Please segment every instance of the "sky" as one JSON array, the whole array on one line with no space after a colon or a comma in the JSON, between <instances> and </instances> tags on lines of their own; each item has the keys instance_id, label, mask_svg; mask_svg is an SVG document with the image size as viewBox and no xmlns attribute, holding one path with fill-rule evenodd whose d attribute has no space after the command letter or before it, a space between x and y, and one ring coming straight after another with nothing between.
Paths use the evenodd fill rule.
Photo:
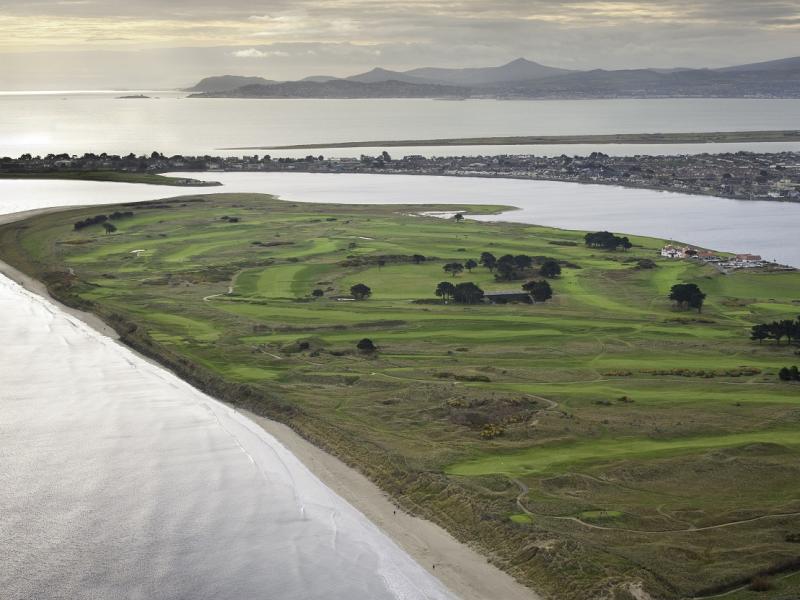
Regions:
<instances>
[{"instance_id":1,"label":"sky","mask_svg":"<svg viewBox=\"0 0 800 600\"><path fill-rule=\"evenodd\" d=\"M574 69L725 66L800 55L800 0L409 0L393 2L361 0L0 0L0 89L157 89L187 86L204 76L224 74L259 75L271 79L295 79L310 75L350 75L378 66L400 70L423 66L491 66L522 57L548 65Z\"/></svg>"}]
</instances>

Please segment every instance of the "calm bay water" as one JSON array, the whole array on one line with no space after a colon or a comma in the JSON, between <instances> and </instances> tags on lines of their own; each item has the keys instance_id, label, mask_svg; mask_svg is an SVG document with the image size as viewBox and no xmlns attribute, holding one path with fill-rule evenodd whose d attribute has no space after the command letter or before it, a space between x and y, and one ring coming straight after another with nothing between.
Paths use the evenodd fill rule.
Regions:
<instances>
[{"instance_id":1,"label":"calm bay water","mask_svg":"<svg viewBox=\"0 0 800 600\"><path fill-rule=\"evenodd\" d=\"M486 100L448 101L405 99L355 100L283 100L187 99L184 94L149 92L150 100L122 100L119 93L0 94L0 156L16 156L28 152L35 154L101 152L120 154L160 151L169 154L239 154L243 151L221 151L226 147L257 146L387 139L416 139L475 136L583 134L786 129L796 128L800 110L800 100L690 99L538 101L500 101ZM597 149L610 154L668 154L694 152L800 150L800 143L772 143L764 144L616 145L597 145L392 148L392 154L461 155L506 153L585 154ZM358 148L315 151L329 157L375 153L381 149ZM304 156L308 151L274 151L280 156Z\"/></svg>"}]
</instances>

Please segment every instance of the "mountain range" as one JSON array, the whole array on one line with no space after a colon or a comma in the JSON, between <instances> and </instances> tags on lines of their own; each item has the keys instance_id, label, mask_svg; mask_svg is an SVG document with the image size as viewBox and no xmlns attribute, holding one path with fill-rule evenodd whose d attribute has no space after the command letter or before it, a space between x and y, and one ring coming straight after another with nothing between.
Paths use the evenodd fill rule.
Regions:
<instances>
[{"instance_id":1,"label":"mountain range","mask_svg":"<svg viewBox=\"0 0 800 600\"><path fill-rule=\"evenodd\" d=\"M299 81L280 82L259 77L222 76L206 78L185 91L193 92L192 97L334 98L454 98L575 98L722 97L800 97L800 56L778 60L713 69L701 68L604 70L600 69L581 71L551 67L521 58L500 66L480 68L418 68L405 71L396 71L380 68L348 77L312 76Z\"/></svg>"}]
</instances>

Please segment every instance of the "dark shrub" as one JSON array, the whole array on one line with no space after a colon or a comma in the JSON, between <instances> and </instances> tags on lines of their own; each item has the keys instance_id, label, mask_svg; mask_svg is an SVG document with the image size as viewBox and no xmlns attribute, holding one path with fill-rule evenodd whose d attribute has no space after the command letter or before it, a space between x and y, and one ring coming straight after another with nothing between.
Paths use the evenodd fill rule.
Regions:
<instances>
[{"instance_id":1,"label":"dark shrub","mask_svg":"<svg viewBox=\"0 0 800 600\"><path fill-rule=\"evenodd\" d=\"M372 352L377 349L372 340L368 338L364 338L357 343L357 349L363 352Z\"/></svg>"}]
</instances>

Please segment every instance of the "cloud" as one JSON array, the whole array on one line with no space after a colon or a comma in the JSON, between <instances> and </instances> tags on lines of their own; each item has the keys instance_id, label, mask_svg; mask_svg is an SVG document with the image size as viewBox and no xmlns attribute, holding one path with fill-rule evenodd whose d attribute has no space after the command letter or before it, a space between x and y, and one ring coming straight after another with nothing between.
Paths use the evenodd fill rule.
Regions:
<instances>
[{"instance_id":1,"label":"cloud","mask_svg":"<svg viewBox=\"0 0 800 600\"><path fill-rule=\"evenodd\" d=\"M25 76L26 64L10 55L53 52L52 72L77 74L80 68L118 77L120 61L138 66L143 52L153 51L163 79L226 72L261 75L284 80L308 74L346 75L377 66L400 70L420 66L489 66L521 56L547 64L578 69L689 66L722 66L797 55L797 33L800 28L800 0L491 0L405 0L393 3L363 0L169 0L0 0L0 76L8 76L12 68ZM85 63L64 58L86 51ZM142 67L142 77L154 77L152 67ZM114 54L108 65L99 58L103 52Z\"/></svg>"},{"instance_id":2,"label":"cloud","mask_svg":"<svg viewBox=\"0 0 800 600\"><path fill-rule=\"evenodd\" d=\"M273 57L286 58L292 55L288 52L283 50L273 49L266 50L255 48L246 48L248 49L234 50L230 55L236 58L268 58Z\"/></svg>"}]
</instances>

